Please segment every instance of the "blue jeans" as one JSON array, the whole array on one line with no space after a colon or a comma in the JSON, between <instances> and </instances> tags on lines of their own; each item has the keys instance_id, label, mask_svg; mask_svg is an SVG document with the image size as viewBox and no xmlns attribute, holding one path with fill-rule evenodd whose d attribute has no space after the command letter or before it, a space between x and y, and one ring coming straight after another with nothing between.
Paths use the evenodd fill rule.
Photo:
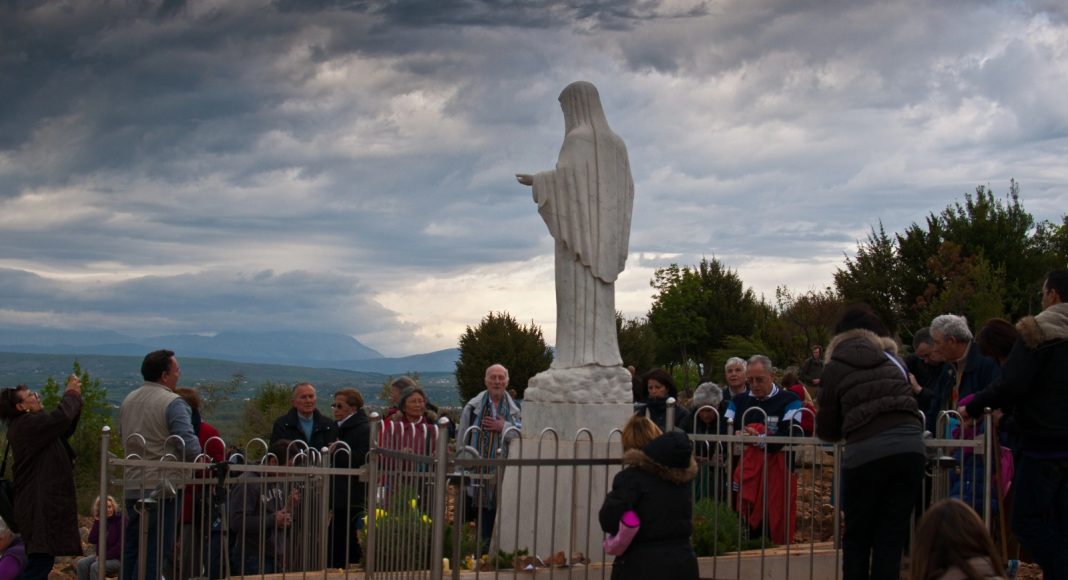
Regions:
<instances>
[{"instance_id":1,"label":"blue jeans","mask_svg":"<svg viewBox=\"0 0 1068 580\"><path fill-rule=\"evenodd\" d=\"M1029 458L1025 454L1016 468L1014 480L1014 505L1012 511L1012 528L1020 542L1042 568L1046 580L1059 580L1068 579L1068 460L1040 460Z\"/></svg>"},{"instance_id":2,"label":"blue jeans","mask_svg":"<svg viewBox=\"0 0 1068 580\"><path fill-rule=\"evenodd\" d=\"M173 548L175 544L175 530L178 500L174 498L168 498L156 503L148 503L143 511L137 499L127 499L125 503L128 521L125 533L123 550L122 579L127 580L138 578L138 564L140 533L142 522L146 525L145 572L141 579L154 579L165 576L173 579L174 573L159 574L157 569L158 547L163 545L166 549L162 554L163 571L168 571L173 563ZM162 538L159 537L160 512L162 512Z\"/></svg>"}]
</instances>

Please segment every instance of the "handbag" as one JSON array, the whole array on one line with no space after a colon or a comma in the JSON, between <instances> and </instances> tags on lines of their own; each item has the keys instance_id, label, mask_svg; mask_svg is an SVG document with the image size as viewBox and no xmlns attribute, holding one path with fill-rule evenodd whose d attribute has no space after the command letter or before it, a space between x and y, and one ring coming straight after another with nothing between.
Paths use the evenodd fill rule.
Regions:
<instances>
[{"instance_id":1,"label":"handbag","mask_svg":"<svg viewBox=\"0 0 1068 580\"><path fill-rule=\"evenodd\" d=\"M13 483L10 479L3 477L6 472L6 467L10 449L10 440L5 447L3 462L0 465L0 516L12 532L19 533L18 527L15 521L14 512L14 488Z\"/></svg>"},{"instance_id":2,"label":"handbag","mask_svg":"<svg viewBox=\"0 0 1068 580\"><path fill-rule=\"evenodd\" d=\"M638 515L633 511L627 511L621 516L618 530L616 534L608 534L603 541L603 546L606 553L615 556L621 556L627 549L638 532L640 525L640 521Z\"/></svg>"}]
</instances>

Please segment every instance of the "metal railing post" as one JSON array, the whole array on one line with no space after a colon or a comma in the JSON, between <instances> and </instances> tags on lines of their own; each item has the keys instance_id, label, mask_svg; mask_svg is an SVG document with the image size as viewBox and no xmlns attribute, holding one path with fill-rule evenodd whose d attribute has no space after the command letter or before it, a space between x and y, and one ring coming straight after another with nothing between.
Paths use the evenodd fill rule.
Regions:
<instances>
[{"instance_id":1,"label":"metal railing post","mask_svg":"<svg viewBox=\"0 0 1068 580\"><path fill-rule=\"evenodd\" d=\"M438 426L434 481L434 493L433 504L430 573L431 580L441 580L443 575L443 561L446 501L448 449L448 418L442 417L438 422Z\"/></svg>"},{"instance_id":2,"label":"metal railing post","mask_svg":"<svg viewBox=\"0 0 1068 580\"><path fill-rule=\"evenodd\" d=\"M322 522L320 539L319 561L325 574L330 563L328 559L328 544L332 539L330 535L330 521L335 526L345 526L346 531L349 527L348 513L341 516L335 513L331 521L332 491L333 475L325 474L322 476L321 515ZM321 467L328 469L333 467L333 455L329 447L322 447L321 452ZM346 557L349 550L345 549L342 558ZM347 560L345 564L347 570Z\"/></svg>"},{"instance_id":3,"label":"metal railing post","mask_svg":"<svg viewBox=\"0 0 1068 580\"><path fill-rule=\"evenodd\" d=\"M370 417L370 437L369 454L367 464L368 472L366 514L367 512L367 543L364 556L364 567L368 578L372 578L375 571L376 547L376 524L378 509L377 501L378 491L378 480L377 457L378 438L382 424L381 416L375 411Z\"/></svg>"},{"instance_id":4,"label":"metal railing post","mask_svg":"<svg viewBox=\"0 0 1068 580\"><path fill-rule=\"evenodd\" d=\"M983 503L984 509L983 518L986 528L990 530L992 502L991 475L993 472L993 460L995 451L1000 452L1000 446L998 441L994 440L992 412L990 408L985 408L984 411L984 471L983 475L984 487L984 494ZM964 475L962 472L962 480Z\"/></svg>"},{"instance_id":5,"label":"metal railing post","mask_svg":"<svg viewBox=\"0 0 1068 580\"><path fill-rule=\"evenodd\" d=\"M106 576L106 568L104 564L107 560L107 515L108 479L107 475L108 459L108 451L110 435L110 426L104 425L101 430L100 471L100 478L99 482L100 488L99 505L104 517L99 518L99 534L97 552L99 567L98 580L104 580ZM113 533L121 533L121 529Z\"/></svg>"},{"instance_id":6,"label":"metal railing post","mask_svg":"<svg viewBox=\"0 0 1068 580\"><path fill-rule=\"evenodd\" d=\"M667 409L666 412L666 425L665 432L669 432L673 430L675 426L676 406L677 402L674 397L669 397L666 402Z\"/></svg>"}]
</instances>

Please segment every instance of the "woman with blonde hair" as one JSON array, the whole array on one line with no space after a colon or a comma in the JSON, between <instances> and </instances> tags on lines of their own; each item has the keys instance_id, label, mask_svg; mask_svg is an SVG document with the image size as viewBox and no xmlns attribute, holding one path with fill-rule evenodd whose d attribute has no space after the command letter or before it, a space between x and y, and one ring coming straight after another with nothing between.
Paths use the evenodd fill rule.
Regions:
<instances>
[{"instance_id":1,"label":"woman with blonde hair","mask_svg":"<svg viewBox=\"0 0 1068 580\"><path fill-rule=\"evenodd\" d=\"M960 500L946 499L931 507L922 520L915 536L911 558L911 580L1004 580L1004 564L984 523L973 509Z\"/></svg>"},{"instance_id":2,"label":"woman with blonde hair","mask_svg":"<svg viewBox=\"0 0 1068 580\"><path fill-rule=\"evenodd\" d=\"M121 570L122 534L125 525L125 520L119 509L115 500L110 494L107 498L104 516L107 521L106 555L105 568L107 576L118 575ZM79 560L76 565L76 571L79 580L88 580L99 577L99 567L98 556L100 519L101 515L100 506L100 498L96 497L92 507L93 524L89 533L88 541L92 554Z\"/></svg>"},{"instance_id":3,"label":"woman with blonde hair","mask_svg":"<svg viewBox=\"0 0 1068 580\"><path fill-rule=\"evenodd\" d=\"M634 449L640 449L661 435L662 431L654 422L643 415L633 415L625 426L621 438L624 452Z\"/></svg>"}]
</instances>

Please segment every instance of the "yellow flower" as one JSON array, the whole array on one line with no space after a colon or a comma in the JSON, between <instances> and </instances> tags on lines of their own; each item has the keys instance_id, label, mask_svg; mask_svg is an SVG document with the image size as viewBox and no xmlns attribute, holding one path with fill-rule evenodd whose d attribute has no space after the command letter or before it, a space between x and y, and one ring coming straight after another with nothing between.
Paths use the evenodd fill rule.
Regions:
<instances>
[{"instance_id":1,"label":"yellow flower","mask_svg":"<svg viewBox=\"0 0 1068 580\"><path fill-rule=\"evenodd\" d=\"M416 509L417 507L417 502L415 498L414 498L409 501L409 504L412 509Z\"/></svg>"},{"instance_id":2,"label":"yellow flower","mask_svg":"<svg viewBox=\"0 0 1068 580\"><path fill-rule=\"evenodd\" d=\"M425 524L431 524L432 521L427 515L423 514L421 518L422 522Z\"/></svg>"}]
</instances>

